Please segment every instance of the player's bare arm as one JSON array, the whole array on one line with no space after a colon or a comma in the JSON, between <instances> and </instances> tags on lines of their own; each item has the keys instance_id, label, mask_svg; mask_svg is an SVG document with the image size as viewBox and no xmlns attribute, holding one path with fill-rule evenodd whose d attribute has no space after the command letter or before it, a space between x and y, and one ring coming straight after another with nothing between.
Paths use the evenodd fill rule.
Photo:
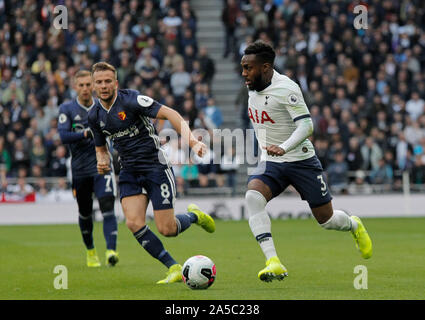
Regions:
<instances>
[{"instance_id":1,"label":"player's bare arm","mask_svg":"<svg viewBox=\"0 0 425 320\"><path fill-rule=\"evenodd\" d=\"M96 145L96 149L97 169L99 174L106 174L110 172L110 163L109 152L106 145L98 147Z\"/></svg>"},{"instance_id":2,"label":"player's bare arm","mask_svg":"<svg viewBox=\"0 0 425 320\"><path fill-rule=\"evenodd\" d=\"M207 150L205 144L197 140L191 131L188 125L178 112L166 106L162 106L159 110L157 116L158 119L165 119L169 120L172 125L181 136L188 141L189 146L195 151L197 155L201 157L204 156Z\"/></svg>"}]
</instances>

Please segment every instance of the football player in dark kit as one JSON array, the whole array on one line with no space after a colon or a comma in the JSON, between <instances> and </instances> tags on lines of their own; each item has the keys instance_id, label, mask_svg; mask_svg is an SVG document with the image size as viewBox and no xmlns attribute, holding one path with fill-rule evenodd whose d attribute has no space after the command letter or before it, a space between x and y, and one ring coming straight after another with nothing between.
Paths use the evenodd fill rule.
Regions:
<instances>
[{"instance_id":1,"label":"football player in dark kit","mask_svg":"<svg viewBox=\"0 0 425 320\"><path fill-rule=\"evenodd\" d=\"M103 216L103 230L106 243L106 264L113 267L119 260L116 250L117 236L117 224L114 207L116 192L115 176L112 170L106 175L101 175L97 173L95 147L92 133L88 125L88 114L95 104L96 100L92 97L92 82L91 73L86 70L79 70L73 78L74 88L77 93L77 97L71 101L63 104L59 107L58 129L62 142L68 145L71 152L72 184L79 210L79 225L84 243L87 249L87 267L97 267L101 266L93 241L93 192L98 200L100 209Z\"/></svg>"},{"instance_id":2,"label":"football player in dark kit","mask_svg":"<svg viewBox=\"0 0 425 320\"><path fill-rule=\"evenodd\" d=\"M151 256L157 259L168 268L165 278L156 283L161 284L177 282L182 280L181 267L164 247L160 239L151 231L146 223L146 211L149 201L152 201L155 222L159 232L166 237L174 237L188 228L194 223L198 224L206 231L211 233L215 231L215 222L209 215L203 212L194 204L189 205L185 214L174 214L174 205L176 194L176 187L173 171L161 146L155 129L149 118L167 119L181 136L188 141L188 145L201 157L206 153L206 146L195 138L188 126L179 113L168 107L160 104L149 97L141 94L137 90L123 89L118 89L117 73L115 67L105 62L100 62L93 65L92 70L93 85L99 99L89 114L89 126L93 132L95 141L98 173L108 174L110 170L110 160L106 143L107 136L112 140L114 149L118 151L121 168L119 178L120 198L127 226L140 244Z\"/></svg>"}]
</instances>

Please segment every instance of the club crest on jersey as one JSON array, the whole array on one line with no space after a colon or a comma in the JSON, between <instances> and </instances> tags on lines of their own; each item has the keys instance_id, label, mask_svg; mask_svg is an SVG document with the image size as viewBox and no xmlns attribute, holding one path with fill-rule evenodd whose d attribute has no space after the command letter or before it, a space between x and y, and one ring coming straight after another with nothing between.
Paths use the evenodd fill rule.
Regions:
<instances>
[{"instance_id":1,"label":"club crest on jersey","mask_svg":"<svg viewBox=\"0 0 425 320\"><path fill-rule=\"evenodd\" d=\"M123 111L119 112L118 111L118 116L120 119L124 121L126 118L126 113Z\"/></svg>"},{"instance_id":2,"label":"club crest on jersey","mask_svg":"<svg viewBox=\"0 0 425 320\"><path fill-rule=\"evenodd\" d=\"M268 121L274 124L275 122L268 114L265 110L262 111L260 116L257 108L254 113L251 108L248 108L248 115L252 122L256 123L260 123L262 124Z\"/></svg>"}]
</instances>

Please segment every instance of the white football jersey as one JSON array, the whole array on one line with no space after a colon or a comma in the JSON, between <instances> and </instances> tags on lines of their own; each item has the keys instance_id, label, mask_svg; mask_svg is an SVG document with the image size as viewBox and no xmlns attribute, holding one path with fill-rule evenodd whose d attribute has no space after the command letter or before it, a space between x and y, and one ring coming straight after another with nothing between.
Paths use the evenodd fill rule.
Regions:
<instances>
[{"instance_id":1,"label":"white football jersey","mask_svg":"<svg viewBox=\"0 0 425 320\"><path fill-rule=\"evenodd\" d=\"M292 162L307 159L315 155L315 151L313 145L310 140L306 139L292 150L282 156L271 156L262 148L269 145L280 145L286 141L296 129L295 121L311 116L305 102L301 91L298 85L292 80L286 76L281 74L274 70L272 80L270 85L262 91L258 92L254 90L249 91L248 113L257 137L262 152L261 157L261 161L285 162Z\"/></svg>"}]
</instances>

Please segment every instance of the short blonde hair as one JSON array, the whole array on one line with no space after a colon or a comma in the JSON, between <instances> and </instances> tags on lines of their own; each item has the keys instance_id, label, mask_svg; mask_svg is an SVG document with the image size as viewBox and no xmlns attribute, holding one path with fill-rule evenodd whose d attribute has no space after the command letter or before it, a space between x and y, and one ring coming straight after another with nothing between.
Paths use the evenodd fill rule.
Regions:
<instances>
[{"instance_id":1,"label":"short blonde hair","mask_svg":"<svg viewBox=\"0 0 425 320\"><path fill-rule=\"evenodd\" d=\"M87 70L80 70L75 73L74 78L75 79L83 77L91 76L91 72Z\"/></svg>"},{"instance_id":2,"label":"short blonde hair","mask_svg":"<svg viewBox=\"0 0 425 320\"><path fill-rule=\"evenodd\" d=\"M98 62L92 66L91 73L91 75L98 71L106 71L108 70L114 72L115 76L115 79L117 79L117 72L114 66L106 62Z\"/></svg>"}]
</instances>

